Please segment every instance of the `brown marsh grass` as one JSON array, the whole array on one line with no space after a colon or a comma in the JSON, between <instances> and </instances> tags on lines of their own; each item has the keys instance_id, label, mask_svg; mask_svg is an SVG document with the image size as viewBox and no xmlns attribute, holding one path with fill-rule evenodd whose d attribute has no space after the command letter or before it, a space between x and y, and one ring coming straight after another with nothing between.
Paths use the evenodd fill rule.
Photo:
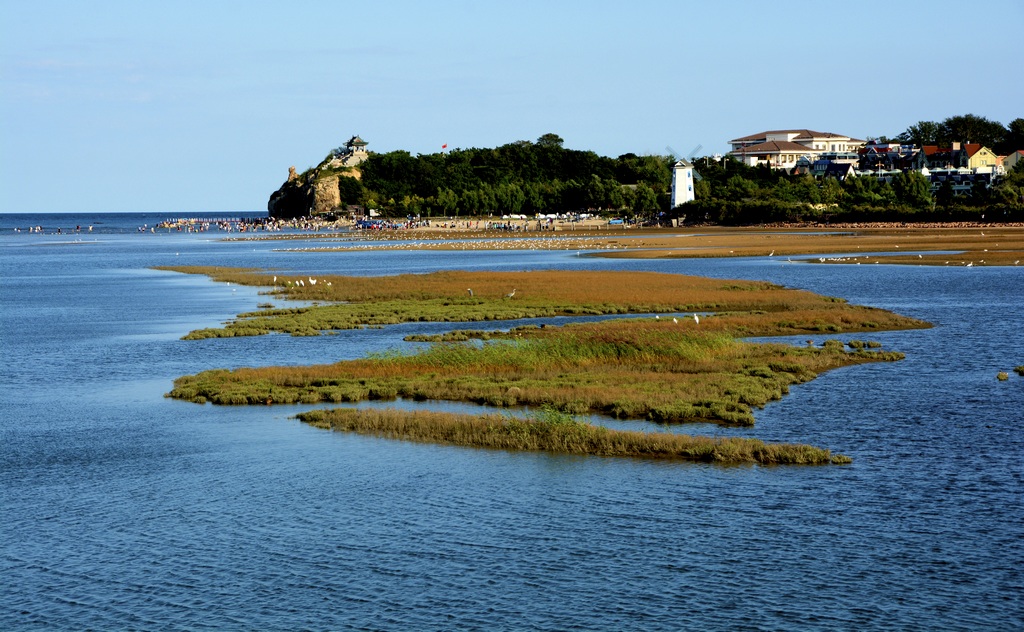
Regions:
<instances>
[{"instance_id":1,"label":"brown marsh grass","mask_svg":"<svg viewBox=\"0 0 1024 632\"><path fill-rule=\"evenodd\" d=\"M885 252L887 256L825 261L831 263L875 262L921 265L962 265L971 261L976 265L1021 265L1024 261L1024 228L1017 226L923 227L910 225L901 227L835 229L830 227L769 229L712 227L697 229L695 233L644 237L642 246L594 254L596 256L626 258L674 258L768 256L781 257L838 253ZM942 254L902 255L909 251L956 251L957 255Z\"/></svg>"},{"instance_id":2,"label":"brown marsh grass","mask_svg":"<svg viewBox=\"0 0 1024 632\"><path fill-rule=\"evenodd\" d=\"M700 324L702 330L729 331L738 335L761 335L810 332L846 332L923 327L927 324L868 307L850 306L843 300L762 282L722 280L651 272L571 271L502 272L452 271L379 277L324 276L313 280L245 269L206 267L164 267L160 269L210 276L215 281L273 288L268 293L295 300L330 302L312 307L269 309L239 315L224 327L192 331L186 338L226 337L280 332L295 335L317 335L321 332L415 321L448 322L480 322L563 315L712 312L722 313L721 320L711 318Z\"/></svg>"},{"instance_id":3,"label":"brown marsh grass","mask_svg":"<svg viewBox=\"0 0 1024 632\"><path fill-rule=\"evenodd\" d=\"M587 251L589 256L628 258L676 258L770 256L780 257L865 252L887 252L897 256L876 257L881 262L918 265L963 265L973 261L974 265L1024 265L1024 227L1013 225L945 225L913 224L878 226L862 224L847 226L727 227L709 226L678 228L645 228L586 230L534 233L525 235L536 239L502 239L489 242L486 249L569 249ZM426 231L393 231L387 238L398 241L410 240L397 248L440 250L468 249L462 239L485 239L496 235L474 230ZM900 256L906 251L957 251L957 255L944 254ZM827 263L865 263L865 259L833 261ZM394 249L396 246L360 247L364 249Z\"/></svg>"},{"instance_id":4,"label":"brown marsh grass","mask_svg":"<svg viewBox=\"0 0 1024 632\"><path fill-rule=\"evenodd\" d=\"M368 410L362 409L313 410L296 416L302 421L319 428L393 439L468 447L619 457L659 458L721 463L810 464L849 463L849 457L831 454L829 450L798 444L769 444L752 438L712 438L672 434L619 431L547 415L526 419L500 415L464 415L427 411Z\"/></svg>"}]
</instances>

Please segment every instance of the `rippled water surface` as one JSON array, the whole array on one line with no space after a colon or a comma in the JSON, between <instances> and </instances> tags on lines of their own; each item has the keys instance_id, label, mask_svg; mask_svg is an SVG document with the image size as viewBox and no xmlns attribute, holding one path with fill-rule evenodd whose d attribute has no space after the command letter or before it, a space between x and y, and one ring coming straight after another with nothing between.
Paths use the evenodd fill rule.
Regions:
<instances>
[{"instance_id":1,"label":"rippled water surface","mask_svg":"<svg viewBox=\"0 0 1024 632\"><path fill-rule=\"evenodd\" d=\"M998 383L994 374L1024 363L1024 268L954 268L810 265L767 259L650 261L602 260L562 252L370 253L279 252L275 242L220 242L217 235L136 234L135 227L161 219L106 215L92 235L53 235L57 226L88 225L89 217L46 218L47 234L12 233L11 227L43 223L24 216L0 216L0 308L2 341L0 443L0 629L28 629L883 629L1024 629L1024 377ZM441 331L454 325L414 324L311 338L280 336L186 342L178 339L192 329L215 325L266 300L253 290L150 269L163 264L259 266L305 273L379 274L452 268L509 270L555 268L630 269L767 280L892 310L936 323L933 329L866 336L907 354L904 361L830 371L759 412L754 429L689 426L679 431L739 435L825 446L854 458L847 467L736 467L512 453L412 444L317 431L290 418L300 407L233 408L192 405L163 398L175 377L207 368L327 362L394 348L412 331Z\"/></svg>"}]
</instances>

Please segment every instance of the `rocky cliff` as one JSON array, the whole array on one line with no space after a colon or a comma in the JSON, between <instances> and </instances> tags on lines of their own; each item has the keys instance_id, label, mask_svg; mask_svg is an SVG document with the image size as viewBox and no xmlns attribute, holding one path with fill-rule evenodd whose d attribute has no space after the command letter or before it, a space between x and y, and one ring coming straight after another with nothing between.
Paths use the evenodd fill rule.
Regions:
<instances>
[{"instance_id":1,"label":"rocky cliff","mask_svg":"<svg viewBox=\"0 0 1024 632\"><path fill-rule=\"evenodd\" d=\"M339 182L341 177L359 178L360 174L357 169L346 169L340 174L338 170L315 168L301 174L296 174L293 166L289 171L289 179L269 197L268 210L270 217L288 219L335 212L342 204Z\"/></svg>"}]
</instances>

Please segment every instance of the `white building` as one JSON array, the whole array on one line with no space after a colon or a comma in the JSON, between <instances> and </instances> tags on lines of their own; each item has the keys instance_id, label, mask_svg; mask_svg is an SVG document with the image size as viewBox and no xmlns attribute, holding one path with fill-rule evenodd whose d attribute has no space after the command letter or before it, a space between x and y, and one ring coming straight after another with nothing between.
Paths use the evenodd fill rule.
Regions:
<instances>
[{"instance_id":1,"label":"white building","mask_svg":"<svg viewBox=\"0 0 1024 632\"><path fill-rule=\"evenodd\" d=\"M801 157L806 157L812 164L821 154L855 152L865 145L865 141L838 134L801 129L773 130L731 140L731 156L750 166L766 164L775 169L794 169Z\"/></svg>"},{"instance_id":2,"label":"white building","mask_svg":"<svg viewBox=\"0 0 1024 632\"><path fill-rule=\"evenodd\" d=\"M676 162L673 167L672 185L671 192L671 209L680 205L695 200L694 189L694 171L692 163L684 158Z\"/></svg>"}]
</instances>

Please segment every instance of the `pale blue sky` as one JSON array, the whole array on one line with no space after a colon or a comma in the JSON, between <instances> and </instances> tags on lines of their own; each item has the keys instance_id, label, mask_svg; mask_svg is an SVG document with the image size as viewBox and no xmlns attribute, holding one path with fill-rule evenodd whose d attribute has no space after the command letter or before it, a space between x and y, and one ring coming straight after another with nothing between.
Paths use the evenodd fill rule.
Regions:
<instances>
[{"instance_id":1,"label":"pale blue sky","mask_svg":"<svg viewBox=\"0 0 1024 632\"><path fill-rule=\"evenodd\" d=\"M1024 68L1018 51L1024 26L1024 1L1004 0L974 3L940 1L854 2L519 1L515 2L281 1L266 2L0 1L0 212L99 211L159 211L174 215L197 211L265 210L267 197L285 180L290 164L305 170L356 133L369 142L369 150L432 153L448 147L491 147L552 132L565 138L565 146L615 157L625 152L663 154L667 145L684 154L701 144L703 154L726 151L729 139L769 129L806 128L860 137L896 134L918 121L971 113L1004 123L1024 115Z\"/></svg>"}]
</instances>

